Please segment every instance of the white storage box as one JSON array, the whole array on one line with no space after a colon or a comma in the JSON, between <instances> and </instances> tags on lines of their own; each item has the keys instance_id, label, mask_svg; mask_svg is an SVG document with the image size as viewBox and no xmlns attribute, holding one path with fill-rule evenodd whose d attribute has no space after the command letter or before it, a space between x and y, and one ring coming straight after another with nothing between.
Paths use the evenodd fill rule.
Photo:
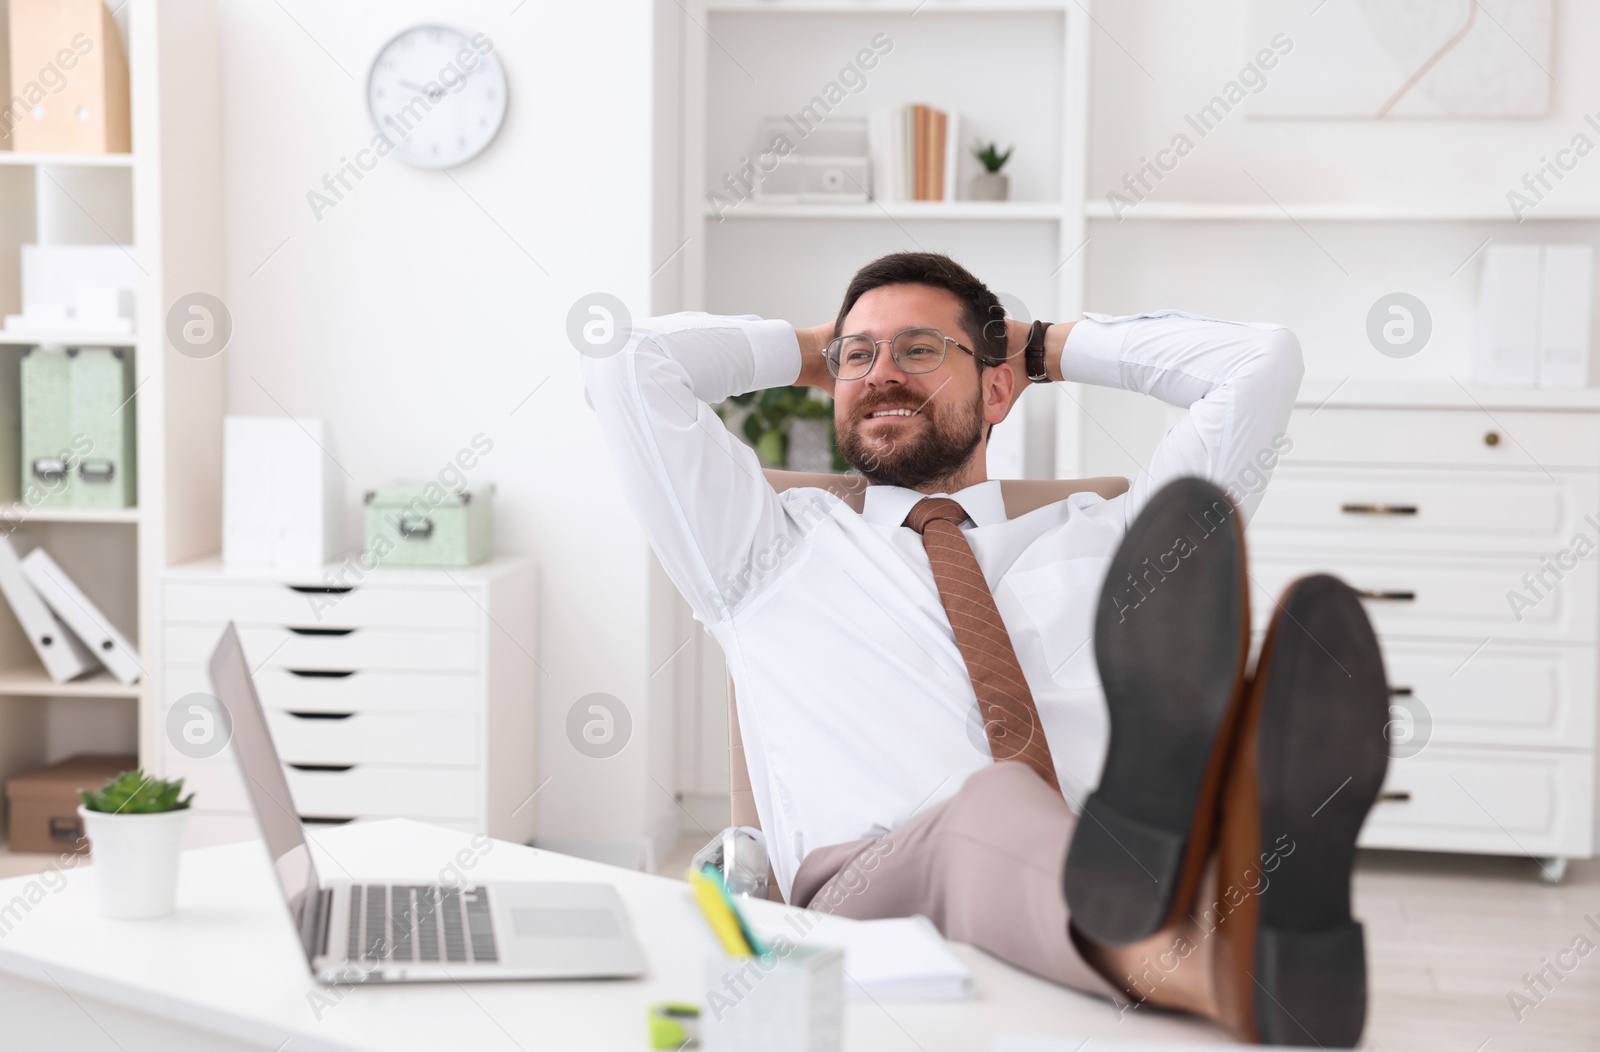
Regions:
<instances>
[{"instance_id":1,"label":"white storage box","mask_svg":"<svg viewBox=\"0 0 1600 1052\"><path fill-rule=\"evenodd\" d=\"M225 420L223 560L227 565L270 567L319 567L341 555L342 485L340 468L331 460L331 440L322 420L232 416Z\"/></svg>"}]
</instances>

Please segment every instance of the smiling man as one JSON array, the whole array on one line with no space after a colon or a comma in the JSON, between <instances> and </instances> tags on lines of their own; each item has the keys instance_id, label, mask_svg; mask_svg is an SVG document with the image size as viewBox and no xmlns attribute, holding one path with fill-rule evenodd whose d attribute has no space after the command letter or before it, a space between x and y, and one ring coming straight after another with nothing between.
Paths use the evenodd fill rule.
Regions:
<instances>
[{"instance_id":1,"label":"smiling man","mask_svg":"<svg viewBox=\"0 0 1600 1052\"><path fill-rule=\"evenodd\" d=\"M1279 601L1252 676L1243 528L1277 448L1303 371L1296 339L1281 326L1221 322L1172 311L1029 326L1009 319L984 283L944 255L902 252L872 261L852 278L834 322L798 328L785 321L686 313L641 322L618 354L584 359L586 386L636 514L664 568L722 648L734 683L753 796L779 889L787 902L856 917L928 915L945 934L1061 984L1133 1006L1146 1001L1215 1018L1242 1040L1347 1046L1358 1040L1365 1014L1364 942L1348 906L1355 837L1382 779L1387 701L1376 643L1355 594L1328 576L1298 580ZM999 484L985 475L986 442L1028 385L1065 380L1136 390L1186 410L1124 493L1109 499L1087 491L1008 519ZM800 383L832 393L840 451L867 481L861 513L824 489L773 490L752 451L727 430L711 406L735 394Z\"/></svg>"}]
</instances>

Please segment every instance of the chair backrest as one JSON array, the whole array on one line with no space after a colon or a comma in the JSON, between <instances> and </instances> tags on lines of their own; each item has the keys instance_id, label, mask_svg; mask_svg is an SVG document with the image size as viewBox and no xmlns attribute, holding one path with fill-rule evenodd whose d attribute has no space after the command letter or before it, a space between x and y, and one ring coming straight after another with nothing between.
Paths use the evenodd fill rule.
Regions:
<instances>
[{"instance_id":1,"label":"chair backrest","mask_svg":"<svg viewBox=\"0 0 1600 1052\"><path fill-rule=\"evenodd\" d=\"M1080 492L1092 492L1109 499L1128 491L1128 479L1120 477L1098 477L1083 479L1057 480L1001 480L1002 495L1008 518L1013 518ZM733 825L759 826L739 725L734 684L730 676L727 689L730 763L730 793ZM859 513L863 507L865 482L858 476L767 469L764 473L777 492L800 487L822 488L834 493Z\"/></svg>"}]
</instances>

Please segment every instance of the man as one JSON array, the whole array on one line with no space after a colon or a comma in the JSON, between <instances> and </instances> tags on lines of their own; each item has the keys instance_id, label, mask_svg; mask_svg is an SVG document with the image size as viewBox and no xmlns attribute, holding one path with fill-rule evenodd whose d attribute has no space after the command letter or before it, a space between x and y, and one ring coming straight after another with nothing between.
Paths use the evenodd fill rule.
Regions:
<instances>
[{"instance_id":1,"label":"man","mask_svg":"<svg viewBox=\"0 0 1600 1052\"><path fill-rule=\"evenodd\" d=\"M948 256L902 252L873 261L853 277L835 322L798 329L783 321L686 313L642 322L619 354L585 359L586 385L634 508L661 563L724 651L737 696L754 797L778 883L787 902L859 917L926 914L947 934L1056 982L1135 1006L1147 1002L1216 1018L1239 1039L1289 1044L1354 1045L1365 1018L1364 946L1348 904L1355 835L1383 777L1386 695L1375 641L1354 593L1328 576L1299 580L1280 601L1252 677L1242 521L1260 500L1259 472L1271 467L1303 371L1297 341L1285 328L1220 322L1172 312L1029 326L1007 319L994 294ZM986 440L1029 383L1066 380L1138 390L1188 410L1122 496L1079 495L1007 520L997 481L985 479ZM822 489L773 492L752 452L724 428L711 405L742 392L800 383L832 394L840 451L868 482L861 514Z\"/></svg>"}]
</instances>

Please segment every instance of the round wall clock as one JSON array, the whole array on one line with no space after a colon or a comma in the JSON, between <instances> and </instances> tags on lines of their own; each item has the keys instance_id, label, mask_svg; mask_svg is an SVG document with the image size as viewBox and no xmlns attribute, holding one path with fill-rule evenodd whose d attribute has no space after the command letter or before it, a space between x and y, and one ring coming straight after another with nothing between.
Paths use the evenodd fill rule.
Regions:
<instances>
[{"instance_id":1,"label":"round wall clock","mask_svg":"<svg viewBox=\"0 0 1600 1052\"><path fill-rule=\"evenodd\" d=\"M388 42L372 61L367 83L368 109L375 126L403 160L423 168L449 168L476 156L493 140L504 118L507 101L505 74L486 35L471 36L450 27L422 25L405 30Z\"/></svg>"}]
</instances>

